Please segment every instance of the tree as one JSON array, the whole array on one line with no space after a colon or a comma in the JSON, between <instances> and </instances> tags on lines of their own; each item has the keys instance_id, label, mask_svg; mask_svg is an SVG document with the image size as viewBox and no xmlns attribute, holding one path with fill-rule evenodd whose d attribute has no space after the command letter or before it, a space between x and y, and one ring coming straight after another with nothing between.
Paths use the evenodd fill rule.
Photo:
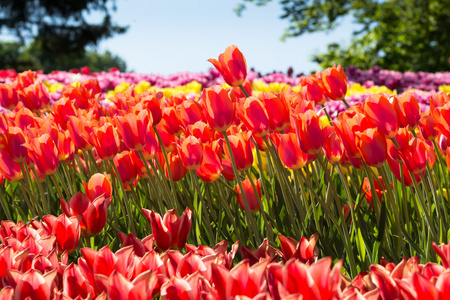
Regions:
<instances>
[{"instance_id":1,"label":"tree","mask_svg":"<svg viewBox=\"0 0 450 300\"><path fill-rule=\"evenodd\" d=\"M112 24L110 11L115 10L114 1L102 0L13 0L0 0L0 30L5 30L18 37L18 42L4 46L9 49L16 47L22 52L16 55L23 58L25 51L34 56L29 59L36 60L44 71L66 68L71 63L86 58L89 47L96 46L100 40L125 32L127 27ZM99 23L88 22L86 15L94 12L101 13L103 20ZM21 61L16 67L22 69Z\"/></svg>"},{"instance_id":2,"label":"tree","mask_svg":"<svg viewBox=\"0 0 450 300\"><path fill-rule=\"evenodd\" d=\"M281 18L288 19L290 24L281 39L299 36L302 34L335 29L342 17L352 15L356 22L361 25L361 29L353 33L351 44L346 47L336 44L329 44L327 53L316 55L312 58L324 68L335 63L346 66L353 65L366 69L375 65L392 70L405 71L429 71L433 72L450 70L449 58L450 52L450 0L331 0L282 0L281 3L284 13ZM264 5L272 0L243 0L247 2L252 2L258 5ZM237 9L238 14L242 13L246 5L242 3Z\"/></svg>"}]
</instances>

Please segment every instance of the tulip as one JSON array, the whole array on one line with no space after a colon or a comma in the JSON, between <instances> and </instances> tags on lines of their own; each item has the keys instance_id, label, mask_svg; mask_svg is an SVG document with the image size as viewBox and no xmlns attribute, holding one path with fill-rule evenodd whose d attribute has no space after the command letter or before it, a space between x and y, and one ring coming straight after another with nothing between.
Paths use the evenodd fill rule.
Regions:
<instances>
[{"instance_id":1,"label":"tulip","mask_svg":"<svg viewBox=\"0 0 450 300\"><path fill-rule=\"evenodd\" d=\"M381 133L390 139L394 137L397 133L399 127L397 115L394 107L384 95L380 93L381 94L372 94L365 100L364 105L364 112L367 117L378 127Z\"/></svg>"},{"instance_id":2,"label":"tulip","mask_svg":"<svg viewBox=\"0 0 450 300\"><path fill-rule=\"evenodd\" d=\"M83 216L73 216L69 218L66 214L62 214L58 217L50 215L42 216L45 222L44 226L50 234L55 234L58 247L61 254L64 251L68 251L69 254L75 251L78 245L79 240L80 236L80 222Z\"/></svg>"},{"instance_id":3,"label":"tulip","mask_svg":"<svg viewBox=\"0 0 450 300\"><path fill-rule=\"evenodd\" d=\"M93 175L92 175L88 182L89 183L82 182L87 196L92 201L103 194L106 198L110 198L112 195L112 186L110 180L110 174L106 175L98 173L97 173Z\"/></svg>"},{"instance_id":4,"label":"tulip","mask_svg":"<svg viewBox=\"0 0 450 300\"><path fill-rule=\"evenodd\" d=\"M175 151L168 154L168 163L171 173L172 181L176 182L182 179L186 174L188 170L185 167L179 154ZM165 174L167 179L169 179L169 174L167 164L166 164L164 168L165 168Z\"/></svg>"},{"instance_id":5,"label":"tulip","mask_svg":"<svg viewBox=\"0 0 450 300\"><path fill-rule=\"evenodd\" d=\"M387 145L386 138L376 129L368 129L363 132L356 133L356 143L357 147L360 152L362 157L366 163L370 166L377 167L377 168L381 167L387 158Z\"/></svg>"},{"instance_id":6,"label":"tulip","mask_svg":"<svg viewBox=\"0 0 450 300\"><path fill-rule=\"evenodd\" d=\"M258 98L254 97L250 97L245 100L242 109L240 113L240 118L244 123L246 125L247 129L252 131L255 136L262 137L266 136L270 130L269 125L269 116L267 111L262 102Z\"/></svg>"},{"instance_id":7,"label":"tulip","mask_svg":"<svg viewBox=\"0 0 450 300\"><path fill-rule=\"evenodd\" d=\"M304 237L301 238L300 242L288 237L278 234L278 238L280 242L282 252L284 260L287 261L293 257L300 260L302 263L306 263L311 264L316 262L319 254L319 250L316 244L318 240L318 234L316 233L308 239Z\"/></svg>"},{"instance_id":8,"label":"tulip","mask_svg":"<svg viewBox=\"0 0 450 300\"><path fill-rule=\"evenodd\" d=\"M5 134L7 142L6 148L12 160L19 163L25 161L28 156L28 152L27 148L22 145L26 143L25 136L23 132L20 128L15 126L10 126Z\"/></svg>"},{"instance_id":9,"label":"tulip","mask_svg":"<svg viewBox=\"0 0 450 300\"><path fill-rule=\"evenodd\" d=\"M242 86L246 92L249 96L252 96L252 83L247 79L243 82ZM232 88L237 98L238 96L239 100L241 98L246 98L246 96L243 92L240 87L234 87Z\"/></svg>"},{"instance_id":10,"label":"tulip","mask_svg":"<svg viewBox=\"0 0 450 300\"><path fill-rule=\"evenodd\" d=\"M299 93L301 94L303 99L310 101L313 101L317 105L322 105L328 100L328 96L324 91L324 86L322 80L314 75L310 75L306 77L302 77L300 83L302 87Z\"/></svg>"},{"instance_id":11,"label":"tulip","mask_svg":"<svg viewBox=\"0 0 450 300\"><path fill-rule=\"evenodd\" d=\"M222 132L226 131L230 127L234 120L235 116L236 95L231 91L229 92L225 89L219 85L215 85L214 87L208 88L203 89L201 97L205 115L207 121L211 127L215 130Z\"/></svg>"},{"instance_id":12,"label":"tulip","mask_svg":"<svg viewBox=\"0 0 450 300\"><path fill-rule=\"evenodd\" d=\"M289 105L286 98L281 94L278 96L273 93L262 92L258 95L258 99L262 101L267 112L269 116L269 126L270 130L277 131L281 132L289 123Z\"/></svg>"},{"instance_id":13,"label":"tulip","mask_svg":"<svg viewBox=\"0 0 450 300\"><path fill-rule=\"evenodd\" d=\"M148 110L150 114L152 122L152 126L154 126L158 125L162 118L163 112L164 102L164 94L161 92L143 92L145 93L139 95L139 98L144 108Z\"/></svg>"},{"instance_id":14,"label":"tulip","mask_svg":"<svg viewBox=\"0 0 450 300\"><path fill-rule=\"evenodd\" d=\"M100 127L94 127L91 136L91 140L96 149L98 154L102 159L110 161L117 155L119 148L119 138L117 132L111 123L106 123Z\"/></svg>"},{"instance_id":15,"label":"tulip","mask_svg":"<svg viewBox=\"0 0 450 300\"><path fill-rule=\"evenodd\" d=\"M14 124L24 131L25 133L28 129L28 127L36 127L37 123L35 119L36 115L31 111L25 107L22 107L16 112L14 120Z\"/></svg>"},{"instance_id":16,"label":"tulip","mask_svg":"<svg viewBox=\"0 0 450 300\"><path fill-rule=\"evenodd\" d=\"M307 112L297 114L292 116L294 121L294 127L297 134L297 137L300 148L302 151L308 154L317 154L321 151L325 141L325 138L321 123L316 113L311 110L305 111Z\"/></svg>"},{"instance_id":17,"label":"tulip","mask_svg":"<svg viewBox=\"0 0 450 300\"><path fill-rule=\"evenodd\" d=\"M188 125L186 128L186 135L189 136L193 136L197 138L202 142L205 143L209 142L213 139L215 131L207 124L201 121L198 121L192 125Z\"/></svg>"},{"instance_id":18,"label":"tulip","mask_svg":"<svg viewBox=\"0 0 450 300\"><path fill-rule=\"evenodd\" d=\"M436 109L434 108L440 107L444 105L450 101L449 96L443 91L440 92L432 95L431 95L429 100L430 102L430 111L434 111Z\"/></svg>"},{"instance_id":19,"label":"tulip","mask_svg":"<svg viewBox=\"0 0 450 300\"><path fill-rule=\"evenodd\" d=\"M16 270L7 270L8 278L14 282L14 298L9 298L12 299L22 300L29 299L52 299L53 290L55 287L55 278L57 274L57 270L53 270L44 274L39 271L34 269L31 269L23 274Z\"/></svg>"},{"instance_id":20,"label":"tulip","mask_svg":"<svg viewBox=\"0 0 450 300\"><path fill-rule=\"evenodd\" d=\"M94 289L89 282L85 277L81 271L79 266L73 263L72 263L64 270L63 277L63 286L64 294L71 298L75 298L79 295L83 300L89 296L94 299L95 295Z\"/></svg>"},{"instance_id":21,"label":"tulip","mask_svg":"<svg viewBox=\"0 0 450 300\"><path fill-rule=\"evenodd\" d=\"M408 92L398 97L392 96L389 99L393 104L396 111L400 127L405 127L409 126L410 130L414 129L419 123L420 117L420 109L418 101L416 100L411 92Z\"/></svg>"},{"instance_id":22,"label":"tulip","mask_svg":"<svg viewBox=\"0 0 450 300\"><path fill-rule=\"evenodd\" d=\"M243 84L247 76L247 68L246 61L243 55L236 46L230 44L225 50L225 52L219 55L219 60L211 59L207 60L212 63L219 73L220 73L227 84L234 87L238 87Z\"/></svg>"},{"instance_id":23,"label":"tulip","mask_svg":"<svg viewBox=\"0 0 450 300\"><path fill-rule=\"evenodd\" d=\"M191 221L192 211L188 208L186 208L181 217L178 217L174 209L167 211L163 218L156 212L145 209L141 209L146 218L150 221L154 238L158 247L163 250L172 249L180 249L185 246L189 233L191 225Z\"/></svg>"},{"instance_id":24,"label":"tulip","mask_svg":"<svg viewBox=\"0 0 450 300\"><path fill-rule=\"evenodd\" d=\"M59 164L58 150L54 142L51 138L49 134L44 134L37 138L32 139L31 142L24 144L26 148L28 148L30 156L34 162L37 169L42 173L46 175L52 175L56 170Z\"/></svg>"},{"instance_id":25,"label":"tulip","mask_svg":"<svg viewBox=\"0 0 450 300\"><path fill-rule=\"evenodd\" d=\"M433 141L435 140L439 133L437 130L437 123L434 119L429 113L429 110L427 114L422 114L422 116L419 122L418 127L422 135L426 140Z\"/></svg>"},{"instance_id":26,"label":"tulip","mask_svg":"<svg viewBox=\"0 0 450 300\"><path fill-rule=\"evenodd\" d=\"M50 101L49 93L47 87L39 80L31 85L26 87L22 90L18 90L18 99L22 102L24 106L28 108L32 111L36 111L41 108L48 105Z\"/></svg>"},{"instance_id":27,"label":"tulip","mask_svg":"<svg viewBox=\"0 0 450 300\"><path fill-rule=\"evenodd\" d=\"M233 135L228 136L230 143L232 151L233 156L238 170L243 171L248 170L252 166L253 162L253 155L250 142L249 141L251 135L251 131L247 133L241 132ZM229 151L227 147L225 147L225 153L228 159L232 159L231 158Z\"/></svg>"},{"instance_id":28,"label":"tulip","mask_svg":"<svg viewBox=\"0 0 450 300\"><path fill-rule=\"evenodd\" d=\"M113 161L117 169L119 174L115 174L116 176L117 177L121 179L124 184L129 185L134 184L132 183L136 180L137 174L137 169L134 161L129 151L123 151L116 156Z\"/></svg>"},{"instance_id":29,"label":"tulip","mask_svg":"<svg viewBox=\"0 0 450 300\"><path fill-rule=\"evenodd\" d=\"M253 180L253 182L256 188L256 190L259 196L256 195L254 190L252 184L248 178L243 181L242 180L242 185L247 201L249 207L251 212L254 213L260 209L258 198L261 199L262 194L261 193L261 184L259 180ZM239 204L244 211L246 210L241 191L238 184L235 187L235 191L237 192L236 197Z\"/></svg>"},{"instance_id":30,"label":"tulip","mask_svg":"<svg viewBox=\"0 0 450 300\"><path fill-rule=\"evenodd\" d=\"M283 164L288 168L292 170L296 170L301 168L305 166L308 159L308 155L301 150L296 136L294 133L289 133L285 134L280 134L280 142L278 146L278 153Z\"/></svg>"},{"instance_id":31,"label":"tulip","mask_svg":"<svg viewBox=\"0 0 450 300\"><path fill-rule=\"evenodd\" d=\"M448 138L450 138L450 102L448 102L443 105L439 107L438 107L431 111L433 117L437 124L438 128L439 131Z\"/></svg>"},{"instance_id":32,"label":"tulip","mask_svg":"<svg viewBox=\"0 0 450 300\"><path fill-rule=\"evenodd\" d=\"M406 166L409 171L416 174L422 174L426 169L427 164L428 148L424 141L416 138L412 138L407 145L406 145L399 150L400 157Z\"/></svg>"},{"instance_id":33,"label":"tulip","mask_svg":"<svg viewBox=\"0 0 450 300\"><path fill-rule=\"evenodd\" d=\"M325 140L324 147L323 147L325 155L328 160L331 164L337 164L341 162L345 153L345 150L343 144L341 140L338 136L334 130Z\"/></svg>"},{"instance_id":34,"label":"tulip","mask_svg":"<svg viewBox=\"0 0 450 300\"><path fill-rule=\"evenodd\" d=\"M7 109L12 110L15 108L18 102L18 98L17 89L14 88L13 85L4 83L0 83L0 106L1 106Z\"/></svg>"},{"instance_id":35,"label":"tulip","mask_svg":"<svg viewBox=\"0 0 450 300\"><path fill-rule=\"evenodd\" d=\"M196 174L205 182L211 183L219 179L223 168L221 160L217 153L218 145L205 144L203 150L203 156L202 161L198 169L196 169ZM231 168L231 163L230 166Z\"/></svg>"},{"instance_id":36,"label":"tulip","mask_svg":"<svg viewBox=\"0 0 450 300\"><path fill-rule=\"evenodd\" d=\"M197 101L191 100L186 100L181 103L178 107L179 111L179 117L182 123L185 127L189 125L195 124L196 122L204 120L203 119L203 114L202 107Z\"/></svg>"},{"instance_id":37,"label":"tulip","mask_svg":"<svg viewBox=\"0 0 450 300\"><path fill-rule=\"evenodd\" d=\"M20 165L17 162L13 161L7 150L4 148L0 148L0 172L7 180L14 181L18 181L23 178L23 176Z\"/></svg>"},{"instance_id":38,"label":"tulip","mask_svg":"<svg viewBox=\"0 0 450 300\"><path fill-rule=\"evenodd\" d=\"M76 116L77 114L77 110L74 105L69 99L65 98L61 98L56 102L52 105L52 109L51 114L56 123L60 125L62 129L66 130L67 128L67 122L69 121L69 117L72 116Z\"/></svg>"},{"instance_id":39,"label":"tulip","mask_svg":"<svg viewBox=\"0 0 450 300\"><path fill-rule=\"evenodd\" d=\"M75 145L76 149L81 150L90 150L94 147L91 144L90 133L92 132L92 128L88 122L86 121L85 117L68 116L67 127L69 131L72 140Z\"/></svg>"},{"instance_id":40,"label":"tulip","mask_svg":"<svg viewBox=\"0 0 450 300\"><path fill-rule=\"evenodd\" d=\"M167 132L167 133L171 135L178 136L182 133L183 129L183 124L180 118L179 114L176 110L175 107L165 107L163 111L163 116L158 126L164 128Z\"/></svg>"},{"instance_id":41,"label":"tulip","mask_svg":"<svg viewBox=\"0 0 450 300\"><path fill-rule=\"evenodd\" d=\"M139 151L137 150L142 150L145 146L149 129L152 125L152 121L149 114L147 110L143 110L136 115L135 113L129 113L124 116L120 116L116 117L116 121L117 129L125 144L129 149Z\"/></svg>"},{"instance_id":42,"label":"tulip","mask_svg":"<svg viewBox=\"0 0 450 300\"><path fill-rule=\"evenodd\" d=\"M323 82L323 87L326 94L333 100L343 100L347 92L347 78L343 68L339 64L336 68L335 64L332 68L328 68L324 70L321 74L321 78Z\"/></svg>"},{"instance_id":43,"label":"tulip","mask_svg":"<svg viewBox=\"0 0 450 300\"><path fill-rule=\"evenodd\" d=\"M200 140L193 136L188 136L183 142L181 146L177 145L178 152L182 161L184 166L189 170L197 170L200 165L202 161L203 157L203 144Z\"/></svg>"}]
</instances>

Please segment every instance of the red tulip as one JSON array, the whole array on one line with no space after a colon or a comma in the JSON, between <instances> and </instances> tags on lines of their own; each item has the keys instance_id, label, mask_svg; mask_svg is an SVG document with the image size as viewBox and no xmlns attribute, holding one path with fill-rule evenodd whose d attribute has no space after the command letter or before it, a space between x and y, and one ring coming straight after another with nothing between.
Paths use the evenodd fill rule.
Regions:
<instances>
[{"instance_id":1,"label":"red tulip","mask_svg":"<svg viewBox=\"0 0 450 300\"><path fill-rule=\"evenodd\" d=\"M370 166L377 167L381 167L387 158L387 145L386 138L376 129L368 129L363 132L356 133L356 143L357 147L361 154L365 162Z\"/></svg>"},{"instance_id":2,"label":"red tulip","mask_svg":"<svg viewBox=\"0 0 450 300\"><path fill-rule=\"evenodd\" d=\"M428 147L424 141L413 137L409 140L407 144L399 149L399 153L402 160L410 172L417 174L421 174L426 170L428 154Z\"/></svg>"},{"instance_id":3,"label":"red tulip","mask_svg":"<svg viewBox=\"0 0 450 300\"><path fill-rule=\"evenodd\" d=\"M12 160L19 163L25 161L28 156L28 152L27 148L22 145L26 143L25 136L23 132L20 128L15 126L10 126L5 134L7 143L6 148Z\"/></svg>"},{"instance_id":4,"label":"red tulip","mask_svg":"<svg viewBox=\"0 0 450 300\"><path fill-rule=\"evenodd\" d=\"M164 95L162 92L145 92L141 94L138 97L143 105L143 107L149 111L152 121L152 126L154 126L158 125L162 118L164 103L165 102Z\"/></svg>"},{"instance_id":5,"label":"red tulip","mask_svg":"<svg viewBox=\"0 0 450 300\"><path fill-rule=\"evenodd\" d=\"M252 97L252 83L248 80L246 79L243 83L242 85L244 89L250 97L251 95ZM239 87L233 87L233 90L236 95L239 99L242 98L246 98L246 96Z\"/></svg>"},{"instance_id":6,"label":"red tulip","mask_svg":"<svg viewBox=\"0 0 450 300\"><path fill-rule=\"evenodd\" d=\"M236 46L230 44L225 50L225 52L219 55L219 60L211 59L207 60L212 63L217 70L222 76L226 83L231 86L237 87L242 85L247 75L247 68L246 61L243 55Z\"/></svg>"},{"instance_id":7,"label":"red tulip","mask_svg":"<svg viewBox=\"0 0 450 300\"><path fill-rule=\"evenodd\" d=\"M203 181L208 182L212 182L216 181L220 177L222 170L222 165L221 160L217 153L218 145L205 144L203 150L203 156L202 161L198 169L196 169L196 173Z\"/></svg>"},{"instance_id":8,"label":"red tulip","mask_svg":"<svg viewBox=\"0 0 450 300\"><path fill-rule=\"evenodd\" d=\"M444 91L440 91L442 92L436 93L431 95L429 100L430 104L430 111L434 111L436 109L434 108L440 107L444 105L450 101L448 95Z\"/></svg>"},{"instance_id":9,"label":"red tulip","mask_svg":"<svg viewBox=\"0 0 450 300\"><path fill-rule=\"evenodd\" d=\"M289 260L293 257L300 260L302 263L306 263L311 264L317 261L319 250L316 244L318 240L318 234L316 233L308 239L304 237L301 238L300 242L288 237L278 234L278 238L280 241L281 248L285 262Z\"/></svg>"},{"instance_id":10,"label":"red tulip","mask_svg":"<svg viewBox=\"0 0 450 300\"><path fill-rule=\"evenodd\" d=\"M383 198L383 194L387 192L385 184L381 176L378 176L378 180L374 179L373 182L375 190L376 193L380 201L380 203ZM362 189L362 193L365 194L365 198L370 206L373 198L373 193L371 189L370 183L368 177L364 178ZM390 183L390 188L393 189L393 183ZM381 183L382 187L380 186L379 182ZM372 207L373 209L373 204Z\"/></svg>"},{"instance_id":11,"label":"red tulip","mask_svg":"<svg viewBox=\"0 0 450 300\"><path fill-rule=\"evenodd\" d=\"M333 131L325 140L324 147L323 147L325 155L328 160L331 164L336 164L341 162L345 154L345 150L342 142L338 135L337 135L335 131Z\"/></svg>"},{"instance_id":12,"label":"red tulip","mask_svg":"<svg viewBox=\"0 0 450 300\"><path fill-rule=\"evenodd\" d=\"M15 300L36 299L41 299L46 300L52 299L53 289L56 287L54 282L57 274L57 270L53 270L44 274L44 276L39 270L31 269L23 274L16 270L7 270L8 279L14 282L14 298L10 298Z\"/></svg>"},{"instance_id":13,"label":"red tulip","mask_svg":"<svg viewBox=\"0 0 450 300\"><path fill-rule=\"evenodd\" d=\"M200 165L202 161L203 157L203 144L200 140L193 136L188 136L183 142L181 146L177 145L178 152L182 161L184 166L189 170L197 170Z\"/></svg>"},{"instance_id":14,"label":"red tulip","mask_svg":"<svg viewBox=\"0 0 450 300\"><path fill-rule=\"evenodd\" d=\"M215 85L212 87L203 89L201 97L203 105L205 116L210 126L215 130L222 132L226 131L230 127L234 120L235 116L236 95L231 91L229 92L225 89L219 85Z\"/></svg>"},{"instance_id":15,"label":"red tulip","mask_svg":"<svg viewBox=\"0 0 450 300\"><path fill-rule=\"evenodd\" d=\"M26 87L22 90L18 90L18 99L22 102L24 106L28 108L32 111L36 111L41 108L48 105L50 101L50 96L47 87L39 80L30 85Z\"/></svg>"},{"instance_id":16,"label":"red tulip","mask_svg":"<svg viewBox=\"0 0 450 300\"><path fill-rule=\"evenodd\" d=\"M175 136L179 136L183 131L183 124L180 118L179 114L175 108L176 107L165 107L163 111L163 116L161 122L157 125L160 127L164 128L167 132L168 133Z\"/></svg>"},{"instance_id":17,"label":"red tulip","mask_svg":"<svg viewBox=\"0 0 450 300\"><path fill-rule=\"evenodd\" d=\"M347 78L343 68L339 64L336 68L335 64L332 68L328 68L324 70L321 74L321 78L323 82L324 92L333 100L339 100L344 99L347 91Z\"/></svg>"},{"instance_id":18,"label":"red tulip","mask_svg":"<svg viewBox=\"0 0 450 300\"><path fill-rule=\"evenodd\" d=\"M280 134L280 142L278 146L278 153L283 164L288 168L292 170L296 170L301 168L307 164L308 160L308 155L301 150L295 133L289 133L285 134Z\"/></svg>"},{"instance_id":19,"label":"red tulip","mask_svg":"<svg viewBox=\"0 0 450 300\"><path fill-rule=\"evenodd\" d=\"M188 170L186 168L183 164L182 160L179 154L175 151L168 154L169 167L171 172L172 179L175 183L176 182L180 180L186 175ZM165 168L165 174L167 179L169 179L169 175L167 165L167 163L164 168Z\"/></svg>"},{"instance_id":20,"label":"red tulip","mask_svg":"<svg viewBox=\"0 0 450 300\"><path fill-rule=\"evenodd\" d=\"M11 110L13 110L16 106L18 102L18 98L17 89L14 88L13 85L5 83L0 83L0 105L5 108Z\"/></svg>"},{"instance_id":21,"label":"red tulip","mask_svg":"<svg viewBox=\"0 0 450 300\"><path fill-rule=\"evenodd\" d=\"M253 180L253 184L255 185L258 195L255 194L255 190L253 189L252 184L248 178L243 181L242 180L242 185L247 201L250 211L253 213L257 212L260 208L257 196L259 195L260 200L262 196L261 191L261 184L259 180ZM239 204L243 210L246 210L241 191L238 184L235 187L235 191L237 192L236 197Z\"/></svg>"},{"instance_id":22,"label":"red tulip","mask_svg":"<svg viewBox=\"0 0 450 300\"><path fill-rule=\"evenodd\" d=\"M197 101L193 100L186 100L181 103L178 107L179 111L179 117L182 123L185 127L189 125L195 124L196 122L204 120L203 119L203 113L201 105Z\"/></svg>"},{"instance_id":23,"label":"red tulip","mask_svg":"<svg viewBox=\"0 0 450 300\"><path fill-rule=\"evenodd\" d=\"M367 117L377 126L381 133L389 139L393 138L397 133L399 126L397 115L394 107L382 93L370 95L364 102L364 112Z\"/></svg>"},{"instance_id":24,"label":"red tulip","mask_svg":"<svg viewBox=\"0 0 450 300\"><path fill-rule=\"evenodd\" d=\"M62 214L58 217L56 217L51 215L43 216L44 221L48 231L56 236L56 240L60 252L67 251L71 254L77 248L80 236L80 222L82 218L81 216L73 216L69 218L66 214Z\"/></svg>"},{"instance_id":25,"label":"red tulip","mask_svg":"<svg viewBox=\"0 0 450 300\"><path fill-rule=\"evenodd\" d=\"M228 136L230 143L234 159L238 170L243 171L248 170L252 166L253 162L253 155L249 139L251 135L251 132L240 132L235 135ZM232 159L229 152L228 147L225 147L225 153L228 159Z\"/></svg>"},{"instance_id":26,"label":"red tulip","mask_svg":"<svg viewBox=\"0 0 450 300\"><path fill-rule=\"evenodd\" d=\"M263 103L265 108L268 113L269 119L269 126L270 130L282 132L290 122L289 117L289 105L287 100L283 93L278 96L273 93L269 92L263 92L258 95L258 99L260 99Z\"/></svg>"},{"instance_id":27,"label":"red tulip","mask_svg":"<svg viewBox=\"0 0 450 300\"><path fill-rule=\"evenodd\" d=\"M302 87L299 93L301 94L303 99L310 101L313 101L317 105L321 105L325 103L328 99L327 95L324 91L324 85L321 79L314 75L310 75L302 78L300 83Z\"/></svg>"},{"instance_id":28,"label":"red tulip","mask_svg":"<svg viewBox=\"0 0 450 300\"><path fill-rule=\"evenodd\" d=\"M95 295L94 289L89 282L85 277L81 271L79 266L73 263L72 263L64 270L63 277L63 286L64 294L71 298L75 298L79 295L83 300L89 296L93 299Z\"/></svg>"},{"instance_id":29,"label":"red tulip","mask_svg":"<svg viewBox=\"0 0 450 300\"><path fill-rule=\"evenodd\" d=\"M90 150L94 147L91 144L90 134L92 130L90 125L85 117L75 116L69 116L68 118L67 127L69 131L72 140L78 150Z\"/></svg>"},{"instance_id":30,"label":"red tulip","mask_svg":"<svg viewBox=\"0 0 450 300\"><path fill-rule=\"evenodd\" d=\"M245 101L240 110L240 118L244 123L246 125L247 129L252 131L255 136L262 137L266 136L270 130L269 125L269 116L267 111L262 101L255 97L248 97Z\"/></svg>"},{"instance_id":31,"label":"red tulip","mask_svg":"<svg viewBox=\"0 0 450 300\"><path fill-rule=\"evenodd\" d=\"M116 174L116 177L120 178L124 184L129 185L133 184L137 177L137 170L136 165L134 161L130 152L128 151L123 151L116 156L113 161L118 170L119 174Z\"/></svg>"},{"instance_id":32,"label":"red tulip","mask_svg":"<svg viewBox=\"0 0 450 300\"><path fill-rule=\"evenodd\" d=\"M54 142L51 138L49 134L44 134L37 138L32 139L29 143L25 144L29 151L30 156L33 160L37 169L42 173L46 175L50 175L55 172L59 164L58 150Z\"/></svg>"},{"instance_id":33,"label":"red tulip","mask_svg":"<svg viewBox=\"0 0 450 300\"><path fill-rule=\"evenodd\" d=\"M153 236L154 236L158 247L163 250L172 249L180 249L185 246L189 233L191 225L191 221L192 211L188 208L186 208L181 217L178 217L174 209L167 211L163 218L157 213L143 208L142 211L151 224Z\"/></svg>"},{"instance_id":34,"label":"red tulip","mask_svg":"<svg viewBox=\"0 0 450 300\"><path fill-rule=\"evenodd\" d=\"M13 181L17 181L23 178L23 176L20 165L17 162L13 161L7 150L4 148L0 148L0 173L8 180Z\"/></svg>"},{"instance_id":35,"label":"red tulip","mask_svg":"<svg viewBox=\"0 0 450 300\"><path fill-rule=\"evenodd\" d=\"M149 132L149 129L152 125L152 121L149 114L147 110L143 110L137 114L133 113L126 114L124 117L120 116L116 117L116 121L117 129L127 147L132 150L142 150L146 143L147 136Z\"/></svg>"},{"instance_id":36,"label":"red tulip","mask_svg":"<svg viewBox=\"0 0 450 300\"><path fill-rule=\"evenodd\" d=\"M303 113L296 114L292 115L294 122L294 127L297 134L297 137L300 148L302 151L308 154L317 154L321 151L325 141L324 131L323 131L321 122L320 122L319 118L315 112L311 110L308 110Z\"/></svg>"},{"instance_id":37,"label":"red tulip","mask_svg":"<svg viewBox=\"0 0 450 300\"><path fill-rule=\"evenodd\" d=\"M88 182L89 183L82 182L85 190L85 192L89 199L92 201L103 194L106 198L110 198L112 195L112 186L110 180L110 176L109 174L105 175L103 174L97 173L93 175L92 175Z\"/></svg>"},{"instance_id":38,"label":"red tulip","mask_svg":"<svg viewBox=\"0 0 450 300\"><path fill-rule=\"evenodd\" d=\"M76 116L77 114L77 110L71 100L63 97L53 104L51 113L56 123L60 125L62 129L67 130L67 122L69 121L69 117L72 116Z\"/></svg>"},{"instance_id":39,"label":"red tulip","mask_svg":"<svg viewBox=\"0 0 450 300\"><path fill-rule=\"evenodd\" d=\"M393 104L396 111L400 127L405 127L409 126L409 130L413 129L419 124L420 116L420 109L418 101L416 100L411 92L408 92L398 97L392 96L389 99Z\"/></svg>"},{"instance_id":40,"label":"red tulip","mask_svg":"<svg viewBox=\"0 0 450 300\"><path fill-rule=\"evenodd\" d=\"M186 135L191 136L198 138L201 142L205 143L209 142L213 139L215 131L207 124L201 121L198 121L192 125L188 125L186 128Z\"/></svg>"},{"instance_id":41,"label":"red tulip","mask_svg":"<svg viewBox=\"0 0 450 300\"><path fill-rule=\"evenodd\" d=\"M117 155L119 148L119 138L117 132L111 123L106 123L100 127L94 127L91 136L91 140L96 149L98 154L102 159L107 160L111 160Z\"/></svg>"}]
</instances>

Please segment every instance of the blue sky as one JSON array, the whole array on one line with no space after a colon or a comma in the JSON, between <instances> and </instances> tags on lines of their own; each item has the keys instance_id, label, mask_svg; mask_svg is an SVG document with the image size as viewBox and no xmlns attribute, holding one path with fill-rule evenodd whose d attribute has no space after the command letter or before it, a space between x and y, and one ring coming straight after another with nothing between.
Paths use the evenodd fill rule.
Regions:
<instances>
[{"instance_id":1,"label":"blue sky","mask_svg":"<svg viewBox=\"0 0 450 300\"><path fill-rule=\"evenodd\" d=\"M276 70L285 72L291 65L296 73L318 70L318 65L310 62L311 55L325 51L327 44L332 42L349 43L352 31L356 28L349 16L341 21L341 26L332 32L311 34L289 39L284 42L279 41L289 21L278 18L283 12L278 0L274 0L264 7L258 7L250 3L240 18L233 12L241 0L116 0L117 11L113 13L113 21L121 25L130 25L127 33L102 41L99 45L99 51L109 50L123 58L127 63L128 69L141 73L157 73L166 75L184 71L201 72L208 70L212 65L206 59L215 58L230 44L237 45L246 58L248 67L254 67L258 72L267 73ZM94 20L99 16L94 14L88 17Z\"/></svg>"}]
</instances>

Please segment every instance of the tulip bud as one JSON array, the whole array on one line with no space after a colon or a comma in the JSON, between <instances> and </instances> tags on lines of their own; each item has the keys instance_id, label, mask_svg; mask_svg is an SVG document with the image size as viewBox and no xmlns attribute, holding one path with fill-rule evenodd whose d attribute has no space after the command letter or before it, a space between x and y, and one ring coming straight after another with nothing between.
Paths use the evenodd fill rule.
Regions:
<instances>
[{"instance_id":1,"label":"tulip bud","mask_svg":"<svg viewBox=\"0 0 450 300\"><path fill-rule=\"evenodd\" d=\"M211 59L207 60L212 63L217 70L222 76L226 83L231 86L236 87L242 85L247 76L247 68L246 61L243 55L236 46L230 44L225 50L225 52L219 55L219 60Z\"/></svg>"},{"instance_id":2,"label":"tulip bud","mask_svg":"<svg viewBox=\"0 0 450 300\"><path fill-rule=\"evenodd\" d=\"M249 207L251 212L254 213L260 209L260 208L257 196L249 179L247 178L246 180L242 181L242 185L247 201ZM238 184L237 186L236 184L235 188L237 200L239 204L243 210L246 210L241 191ZM255 186L258 193L260 200L262 195L261 192L261 184L259 180L253 180L253 182Z\"/></svg>"}]
</instances>

